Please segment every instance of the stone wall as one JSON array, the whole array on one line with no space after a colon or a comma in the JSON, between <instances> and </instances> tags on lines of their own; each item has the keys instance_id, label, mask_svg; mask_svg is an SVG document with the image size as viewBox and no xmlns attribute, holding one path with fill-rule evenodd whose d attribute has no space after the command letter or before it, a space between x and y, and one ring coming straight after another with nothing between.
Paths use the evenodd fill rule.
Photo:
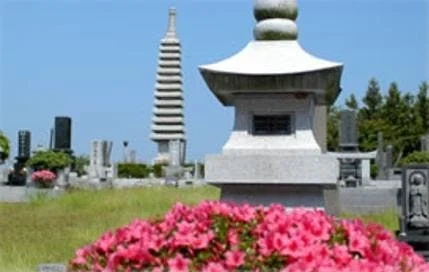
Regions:
<instances>
[{"instance_id":1,"label":"stone wall","mask_svg":"<svg viewBox=\"0 0 429 272\"><path fill-rule=\"evenodd\" d=\"M325 192L325 202L327 206L326 210L332 214L337 215L344 213L359 214L382 213L386 211L396 210L399 211L400 207L399 205L400 201L400 188L384 187L357 187L355 188L340 188L337 192L331 191Z\"/></svg>"}]
</instances>

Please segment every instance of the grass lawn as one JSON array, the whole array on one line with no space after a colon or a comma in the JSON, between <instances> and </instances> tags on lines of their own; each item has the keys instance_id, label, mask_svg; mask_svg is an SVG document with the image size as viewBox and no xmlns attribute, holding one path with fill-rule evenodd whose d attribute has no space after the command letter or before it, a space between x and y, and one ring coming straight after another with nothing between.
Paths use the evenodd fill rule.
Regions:
<instances>
[{"instance_id":1,"label":"grass lawn","mask_svg":"<svg viewBox=\"0 0 429 272\"><path fill-rule=\"evenodd\" d=\"M14 204L0 203L0 271L35 271L38 264L45 263L65 263L73 256L75 249L92 242L107 230L116 228L129 223L136 218L147 218L160 217L178 201L190 204L196 204L203 200L218 199L219 191L213 187L207 186L198 188L147 188L120 190L82 191L74 191L56 199L38 198L28 203ZM391 211L384 214L361 217L365 220L382 224L391 230L398 229L395 212ZM344 217L357 217L352 215L345 215Z\"/></svg>"},{"instance_id":2,"label":"grass lawn","mask_svg":"<svg viewBox=\"0 0 429 272\"><path fill-rule=\"evenodd\" d=\"M379 214L374 214L364 215L360 216L351 214L345 214L341 217L344 218L359 218L366 223L376 223L382 225L393 233L395 233L395 231L399 230L399 225L398 216L395 210L393 208L392 210L388 210L383 213Z\"/></svg>"},{"instance_id":3,"label":"grass lawn","mask_svg":"<svg viewBox=\"0 0 429 272\"><path fill-rule=\"evenodd\" d=\"M174 203L179 201L184 203L195 204L203 200L219 198L219 192L216 188L208 186L197 188L149 188L118 190L86 191L75 191L57 199L38 198L28 203L16 204L10 204L0 203L0 271L36 271L37 264L46 263L65 263L73 256L75 249L93 241L108 229L113 229L129 223L136 218L150 218L162 216Z\"/></svg>"}]
</instances>

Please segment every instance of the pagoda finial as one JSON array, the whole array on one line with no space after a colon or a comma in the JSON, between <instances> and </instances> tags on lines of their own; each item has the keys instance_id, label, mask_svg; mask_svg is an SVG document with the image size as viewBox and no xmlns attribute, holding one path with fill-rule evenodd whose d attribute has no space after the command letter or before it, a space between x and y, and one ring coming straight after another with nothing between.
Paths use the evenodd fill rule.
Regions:
<instances>
[{"instance_id":1,"label":"pagoda finial","mask_svg":"<svg viewBox=\"0 0 429 272\"><path fill-rule=\"evenodd\" d=\"M298 30L295 21L298 15L297 0L255 0L254 13L257 23L254 29L254 36L256 40L268 41L273 40L296 40L298 36Z\"/></svg>"},{"instance_id":2,"label":"pagoda finial","mask_svg":"<svg viewBox=\"0 0 429 272\"><path fill-rule=\"evenodd\" d=\"M166 36L169 37L176 37L176 9L173 7L172 6L169 10L168 28Z\"/></svg>"}]
</instances>

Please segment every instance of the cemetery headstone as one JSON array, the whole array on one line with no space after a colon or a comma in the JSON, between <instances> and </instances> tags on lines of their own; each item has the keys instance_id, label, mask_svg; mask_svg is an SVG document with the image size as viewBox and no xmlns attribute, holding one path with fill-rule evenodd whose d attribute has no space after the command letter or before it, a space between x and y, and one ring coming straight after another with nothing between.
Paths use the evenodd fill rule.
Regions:
<instances>
[{"instance_id":1,"label":"cemetery headstone","mask_svg":"<svg viewBox=\"0 0 429 272\"><path fill-rule=\"evenodd\" d=\"M111 152L113 144L111 141L99 140L94 140L91 145L90 160L89 172L89 176L94 179L106 180L108 177L113 175L111 167L112 167L110 160Z\"/></svg>"},{"instance_id":2,"label":"cemetery headstone","mask_svg":"<svg viewBox=\"0 0 429 272\"><path fill-rule=\"evenodd\" d=\"M59 188L63 189L67 187L69 183L69 181L70 167L66 167L65 169L62 169L58 171L56 180L56 184Z\"/></svg>"},{"instance_id":3,"label":"cemetery headstone","mask_svg":"<svg viewBox=\"0 0 429 272\"><path fill-rule=\"evenodd\" d=\"M376 161L378 170L377 175L377 179L382 180L387 178L385 169L386 167L386 154L384 151L384 139L383 134L382 132L378 132L377 137L377 156Z\"/></svg>"},{"instance_id":4,"label":"cemetery headstone","mask_svg":"<svg viewBox=\"0 0 429 272\"><path fill-rule=\"evenodd\" d=\"M67 270L66 266L62 264L42 264L38 266L38 272L66 272Z\"/></svg>"},{"instance_id":5,"label":"cemetery headstone","mask_svg":"<svg viewBox=\"0 0 429 272\"><path fill-rule=\"evenodd\" d=\"M58 116L56 118L55 116L54 127L54 150L64 152L70 154L72 153L71 145L72 129L72 120L70 117Z\"/></svg>"},{"instance_id":6,"label":"cemetery headstone","mask_svg":"<svg viewBox=\"0 0 429 272\"><path fill-rule=\"evenodd\" d=\"M197 160L195 160L194 165L194 179L196 180L200 180L201 178L201 168Z\"/></svg>"},{"instance_id":7,"label":"cemetery headstone","mask_svg":"<svg viewBox=\"0 0 429 272\"><path fill-rule=\"evenodd\" d=\"M429 165L410 165L403 168L402 185L402 197L401 201L402 209L402 214L400 218L400 228L399 239L408 243L418 252L421 253L429 262Z\"/></svg>"},{"instance_id":8,"label":"cemetery headstone","mask_svg":"<svg viewBox=\"0 0 429 272\"><path fill-rule=\"evenodd\" d=\"M191 173L192 169L190 168L185 168L184 173L184 178L186 182L194 180L193 179L193 177Z\"/></svg>"},{"instance_id":9,"label":"cemetery headstone","mask_svg":"<svg viewBox=\"0 0 429 272\"><path fill-rule=\"evenodd\" d=\"M362 185L369 185L371 178L371 163L369 159L363 159L361 162L361 173Z\"/></svg>"},{"instance_id":10,"label":"cemetery headstone","mask_svg":"<svg viewBox=\"0 0 429 272\"><path fill-rule=\"evenodd\" d=\"M429 134L426 135L421 137L421 151L425 152L429 152Z\"/></svg>"},{"instance_id":11,"label":"cemetery headstone","mask_svg":"<svg viewBox=\"0 0 429 272\"><path fill-rule=\"evenodd\" d=\"M393 147L392 145L388 145L386 148L385 159L385 166L388 170L389 169L393 167Z\"/></svg>"},{"instance_id":12,"label":"cemetery headstone","mask_svg":"<svg viewBox=\"0 0 429 272\"><path fill-rule=\"evenodd\" d=\"M357 140L358 138L356 120L356 112L353 110L344 110L340 112L340 149L343 151L354 152L358 150L358 142Z\"/></svg>"},{"instance_id":13,"label":"cemetery headstone","mask_svg":"<svg viewBox=\"0 0 429 272\"><path fill-rule=\"evenodd\" d=\"M27 130L19 130L18 133L18 152L15 163L13 169L9 174L8 179L8 185L19 186L26 186L28 174L25 166L26 163L30 157L31 145L31 132Z\"/></svg>"}]
</instances>

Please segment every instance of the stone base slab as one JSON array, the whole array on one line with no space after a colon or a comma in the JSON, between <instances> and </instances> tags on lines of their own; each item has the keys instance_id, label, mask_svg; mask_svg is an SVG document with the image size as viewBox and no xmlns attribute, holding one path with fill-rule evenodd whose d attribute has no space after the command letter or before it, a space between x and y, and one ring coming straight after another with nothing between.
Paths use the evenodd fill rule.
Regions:
<instances>
[{"instance_id":1,"label":"stone base slab","mask_svg":"<svg viewBox=\"0 0 429 272\"><path fill-rule=\"evenodd\" d=\"M329 184L333 185L337 183L339 168L339 163L337 159L331 156L322 154L302 155L265 155L261 154L249 155L233 155L221 154L219 155L210 155L206 156L205 165L205 177L206 181L215 185L218 184L321 184L319 185Z\"/></svg>"},{"instance_id":2,"label":"stone base slab","mask_svg":"<svg viewBox=\"0 0 429 272\"><path fill-rule=\"evenodd\" d=\"M247 203L253 205L261 205L268 206L272 204L281 204L289 208L303 207L308 208L325 209L325 198L324 191L332 186L314 185L281 185L247 184L217 184L215 185L221 189L221 201L232 202L239 204Z\"/></svg>"}]
</instances>

